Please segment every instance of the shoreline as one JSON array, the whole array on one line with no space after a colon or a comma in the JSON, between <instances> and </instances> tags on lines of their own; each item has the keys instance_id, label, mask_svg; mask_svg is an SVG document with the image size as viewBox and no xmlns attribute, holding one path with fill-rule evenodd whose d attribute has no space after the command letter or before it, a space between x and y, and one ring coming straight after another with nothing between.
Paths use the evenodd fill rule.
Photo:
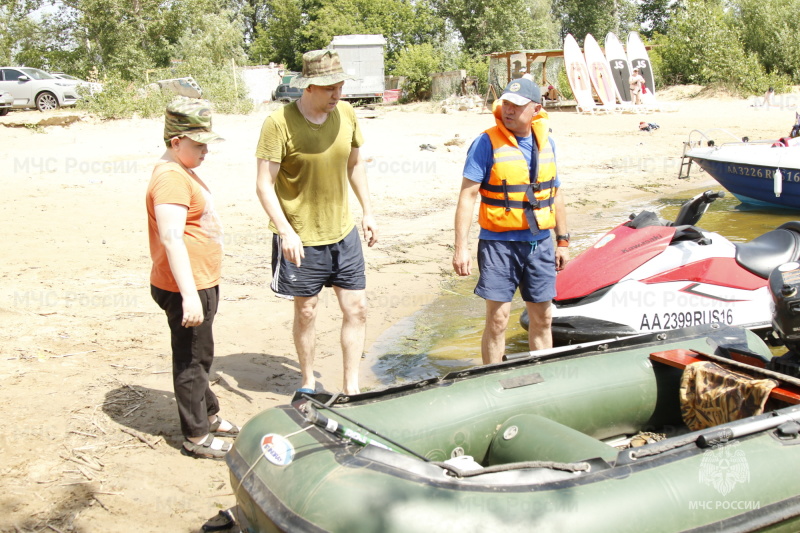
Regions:
<instances>
[{"instance_id":1,"label":"shoreline","mask_svg":"<svg viewBox=\"0 0 800 533\"><path fill-rule=\"evenodd\" d=\"M149 271L144 194L153 163L163 152L161 120L134 119L108 122L79 121L67 127L5 128L2 183L6 191L6 256L0 272L5 281L0 292L0 313L6 325L0 337L0 394L15 434L0 436L7 488L0 501L9 512L0 517L0 531L40 529L48 524L62 530L137 533L143 529L196 532L205 520L235 503L224 462L191 460L178 453L181 442L170 377L169 337L165 317L149 296ZM471 112L440 113L394 105L361 116L371 194L381 234L379 244L365 251L370 306L366 344L368 351L386 330L434 302L452 276L453 217L466 150L474 137L493 124L492 114ZM255 146L265 111L246 116L215 115L214 126L227 141L214 146L198 172L211 189L226 232L220 312L215 322L214 386L225 418L241 425L263 409L286 403L300 380L291 334L292 304L270 292L270 242L266 216L255 195ZM698 173L679 183L676 163L689 132L699 127L722 128L755 138L786 136L794 121L794 111L758 111L741 99L680 100L677 112L594 116L556 111L550 115L575 249L594 231L618 224L632 205L644 205L656 195L698 189L709 177ZM317 325L317 370L319 384L333 393L341 388L340 311L332 294L322 299ZM100 467L83 472L75 466L83 457ZM639 132L639 121L659 123L659 130ZM370 386L366 364L362 362L362 387ZM436 146L434 152L419 148L423 143ZM469 309L483 306L476 296ZM355 202L356 225L361 215Z\"/></svg>"}]
</instances>

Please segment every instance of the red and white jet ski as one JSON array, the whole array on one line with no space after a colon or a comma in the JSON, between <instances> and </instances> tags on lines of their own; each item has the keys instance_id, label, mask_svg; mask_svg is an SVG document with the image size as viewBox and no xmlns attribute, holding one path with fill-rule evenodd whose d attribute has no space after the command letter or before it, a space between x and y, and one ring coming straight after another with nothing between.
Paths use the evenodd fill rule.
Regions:
<instances>
[{"instance_id":1,"label":"red and white jet ski","mask_svg":"<svg viewBox=\"0 0 800 533\"><path fill-rule=\"evenodd\" d=\"M674 222L663 220L653 212L645 211L607 233L595 244L570 262L557 277L557 296L553 303L552 326L554 345L571 344L713 323L742 326L765 332L770 329L771 311L768 278L774 267L800 258L800 221L789 222L746 243L733 243L719 234L705 231L695 226L710 204L726 193L707 191L685 202ZM527 314L523 313L521 324L527 329Z\"/></svg>"}]
</instances>

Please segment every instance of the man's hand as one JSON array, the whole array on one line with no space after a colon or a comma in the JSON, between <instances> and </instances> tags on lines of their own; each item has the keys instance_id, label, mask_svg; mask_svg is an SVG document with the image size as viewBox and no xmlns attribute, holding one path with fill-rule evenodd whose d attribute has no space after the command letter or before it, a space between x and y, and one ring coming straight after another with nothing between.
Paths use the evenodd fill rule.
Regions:
<instances>
[{"instance_id":1,"label":"man's hand","mask_svg":"<svg viewBox=\"0 0 800 533\"><path fill-rule=\"evenodd\" d=\"M304 257L304 251L302 241L297 233L292 231L280 235L282 252L284 258L288 261L294 264L299 268Z\"/></svg>"},{"instance_id":2,"label":"man's hand","mask_svg":"<svg viewBox=\"0 0 800 533\"><path fill-rule=\"evenodd\" d=\"M565 268L570 259L569 247L557 247L556 252L555 259L556 271L560 271Z\"/></svg>"},{"instance_id":3,"label":"man's hand","mask_svg":"<svg viewBox=\"0 0 800 533\"><path fill-rule=\"evenodd\" d=\"M458 199L455 217L455 250L452 263L455 271L459 276L467 276L471 275L472 265L472 259L468 242L469 231L473 216L474 208L479 193L480 183L474 182L467 178L462 178L462 185Z\"/></svg>"},{"instance_id":4,"label":"man's hand","mask_svg":"<svg viewBox=\"0 0 800 533\"><path fill-rule=\"evenodd\" d=\"M454 254L452 263L455 271L459 276L467 276L471 275L472 263L471 255L468 250L457 250Z\"/></svg>"},{"instance_id":5,"label":"man's hand","mask_svg":"<svg viewBox=\"0 0 800 533\"><path fill-rule=\"evenodd\" d=\"M183 317L181 325L188 328L198 326L203 323L204 317L203 309L199 295L196 291L187 297L182 298Z\"/></svg>"},{"instance_id":6,"label":"man's hand","mask_svg":"<svg viewBox=\"0 0 800 533\"><path fill-rule=\"evenodd\" d=\"M368 243L368 247L372 247L378 240L378 228L373 216L369 215L365 215L362 220L362 229L364 237L364 240Z\"/></svg>"}]
</instances>

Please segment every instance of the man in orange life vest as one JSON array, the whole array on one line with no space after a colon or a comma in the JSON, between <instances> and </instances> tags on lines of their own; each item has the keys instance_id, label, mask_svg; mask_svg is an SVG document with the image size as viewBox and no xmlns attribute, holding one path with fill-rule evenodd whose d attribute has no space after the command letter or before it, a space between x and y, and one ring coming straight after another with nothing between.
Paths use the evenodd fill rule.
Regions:
<instances>
[{"instance_id":1,"label":"man in orange life vest","mask_svg":"<svg viewBox=\"0 0 800 533\"><path fill-rule=\"evenodd\" d=\"M531 80L515 79L510 82L494 106L495 125L476 138L468 151L455 219L455 249L453 265L457 275L468 276L472 271L472 258L468 238L476 200L480 194L478 260L480 274L475 293L486 300L486 322L481 344L483 364L501 362L505 349L505 335L514 293L519 288L529 315L529 345L531 350L552 348L551 319L551 301L555 296L555 275L569 260L569 242L563 196L559 190L560 182L556 171L555 146L550 134L548 114L542 109L540 88ZM554 250L550 231L555 228L557 246Z\"/></svg>"}]
</instances>

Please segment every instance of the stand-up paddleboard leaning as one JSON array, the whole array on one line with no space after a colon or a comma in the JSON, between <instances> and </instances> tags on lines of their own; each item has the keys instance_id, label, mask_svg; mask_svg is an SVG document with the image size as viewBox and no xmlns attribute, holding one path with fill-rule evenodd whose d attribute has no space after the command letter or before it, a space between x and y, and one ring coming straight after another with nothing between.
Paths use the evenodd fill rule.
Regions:
<instances>
[{"instance_id":1,"label":"stand-up paddleboard leaning","mask_svg":"<svg viewBox=\"0 0 800 533\"><path fill-rule=\"evenodd\" d=\"M643 91L643 102L654 101L656 92L654 77L651 64L648 53L637 32L630 32L627 41L627 54L632 71L637 70L644 80L646 91Z\"/></svg>"},{"instance_id":2,"label":"stand-up paddleboard leaning","mask_svg":"<svg viewBox=\"0 0 800 533\"><path fill-rule=\"evenodd\" d=\"M612 74L605 56L596 40L591 34L587 34L584 44L584 54L589 75L597 93L604 106L612 109L616 106L617 93Z\"/></svg>"},{"instance_id":3,"label":"stand-up paddleboard leaning","mask_svg":"<svg viewBox=\"0 0 800 533\"><path fill-rule=\"evenodd\" d=\"M570 85L574 96L580 111L588 112L592 112L596 107L592 93L592 87L584 56L575 38L569 33L564 40L564 61Z\"/></svg>"},{"instance_id":4,"label":"stand-up paddleboard leaning","mask_svg":"<svg viewBox=\"0 0 800 533\"><path fill-rule=\"evenodd\" d=\"M551 137L548 114L542 109L540 88L529 79L517 79L510 82L494 106L495 125L477 137L468 151L455 219L455 249L452 266L459 276L472 274L472 255L469 244L469 233L476 200L480 195L478 261L480 276L474 293L485 299L486 321L481 343L483 364L500 363L505 351L505 333L515 292L519 288L530 318L529 343L531 351L552 347L551 320L551 302L555 295L556 271L563 269L569 260L566 214L557 171L555 143ZM554 249L550 229L555 229L558 246Z\"/></svg>"},{"instance_id":5,"label":"stand-up paddleboard leaning","mask_svg":"<svg viewBox=\"0 0 800 533\"><path fill-rule=\"evenodd\" d=\"M631 71L627 55L622 44L614 33L609 32L606 37L605 44L605 55L613 77L617 91L620 103L630 103L632 100L629 87L629 80Z\"/></svg>"}]
</instances>

